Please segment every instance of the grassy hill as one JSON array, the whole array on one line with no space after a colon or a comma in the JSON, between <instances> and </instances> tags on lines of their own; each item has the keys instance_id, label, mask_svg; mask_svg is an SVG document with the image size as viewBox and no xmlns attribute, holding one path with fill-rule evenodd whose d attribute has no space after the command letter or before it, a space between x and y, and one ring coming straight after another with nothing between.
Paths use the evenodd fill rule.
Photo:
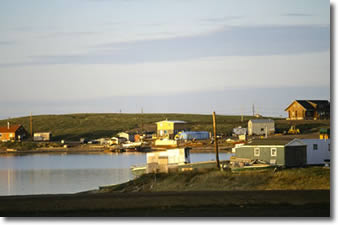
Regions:
<instances>
[{"instance_id":1,"label":"grassy hill","mask_svg":"<svg viewBox=\"0 0 338 225\"><path fill-rule=\"evenodd\" d=\"M78 140L82 137L90 138L110 137L121 131L133 130L134 131L140 131L143 123L144 130L151 131L155 131L156 127L155 122L167 119L170 120L182 120L188 122L191 130L212 131L212 115L184 114L121 114L117 113L105 114L78 114L56 115L41 115L33 116L33 132L51 131L55 140ZM245 116L243 122L241 122L241 116L231 116L217 115L217 133L225 135L230 135L233 128L237 126L247 127L247 121L254 117L249 116ZM317 132L320 127L329 127L329 121L297 121L297 127L306 132ZM29 122L30 119L28 115L27 117L13 118L6 120L0 120L0 126L6 126L8 120L12 124L22 124L28 132L30 131ZM287 130L292 122L279 119L280 120L276 120L276 129L279 131Z\"/></svg>"}]
</instances>

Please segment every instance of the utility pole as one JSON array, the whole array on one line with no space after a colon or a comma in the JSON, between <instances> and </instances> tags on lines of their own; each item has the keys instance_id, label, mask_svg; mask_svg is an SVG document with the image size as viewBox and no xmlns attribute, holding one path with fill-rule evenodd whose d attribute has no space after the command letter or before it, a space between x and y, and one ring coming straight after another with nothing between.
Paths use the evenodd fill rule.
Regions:
<instances>
[{"instance_id":1,"label":"utility pole","mask_svg":"<svg viewBox=\"0 0 338 225\"><path fill-rule=\"evenodd\" d=\"M243 109L242 105L240 109L241 113L241 122L243 122L244 118L243 113L244 115L243 110Z\"/></svg>"},{"instance_id":2,"label":"utility pole","mask_svg":"<svg viewBox=\"0 0 338 225\"><path fill-rule=\"evenodd\" d=\"M30 114L30 129L31 137L33 137L33 128L32 115L32 111Z\"/></svg>"},{"instance_id":3,"label":"utility pole","mask_svg":"<svg viewBox=\"0 0 338 225\"><path fill-rule=\"evenodd\" d=\"M143 124L143 106L141 109L141 133L143 134L144 127Z\"/></svg>"},{"instance_id":4,"label":"utility pole","mask_svg":"<svg viewBox=\"0 0 338 225\"><path fill-rule=\"evenodd\" d=\"M216 130L216 115L214 111L213 113L213 125L214 137L215 149L216 155L216 159L217 167L220 168L219 156L218 149L217 135Z\"/></svg>"},{"instance_id":5,"label":"utility pole","mask_svg":"<svg viewBox=\"0 0 338 225\"><path fill-rule=\"evenodd\" d=\"M254 103L252 107L253 115L254 117L255 115L255 108Z\"/></svg>"}]
</instances>

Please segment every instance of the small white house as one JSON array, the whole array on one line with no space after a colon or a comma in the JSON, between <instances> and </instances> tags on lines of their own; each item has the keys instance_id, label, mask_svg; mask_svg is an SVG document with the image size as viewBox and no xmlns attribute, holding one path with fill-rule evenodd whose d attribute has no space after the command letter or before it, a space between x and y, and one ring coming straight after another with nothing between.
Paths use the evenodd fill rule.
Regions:
<instances>
[{"instance_id":1,"label":"small white house","mask_svg":"<svg viewBox=\"0 0 338 225\"><path fill-rule=\"evenodd\" d=\"M50 141L52 136L51 132L36 132L35 134L34 132L33 140L36 141Z\"/></svg>"},{"instance_id":2,"label":"small white house","mask_svg":"<svg viewBox=\"0 0 338 225\"><path fill-rule=\"evenodd\" d=\"M274 120L270 119L254 119L248 121L248 135L263 135L268 134L266 135L273 134L275 131L275 124Z\"/></svg>"},{"instance_id":3,"label":"small white house","mask_svg":"<svg viewBox=\"0 0 338 225\"><path fill-rule=\"evenodd\" d=\"M188 163L190 163L190 155L189 148L178 148L174 149L169 149L165 151L151 152L146 154L147 160L147 164L152 163L159 163L159 158L167 158L167 163L168 165L172 165L176 164L178 165Z\"/></svg>"},{"instance_id":4,"label":"small white house","mask_svg":"<svg viewBox=\"0 0 338 225\"><path fill-rule=\"evenodd\" d=\"M130 134L126 132L121 132L116 135L119 137L121 137L127 139L129 141L134 142L135 140L134 135L132 134Z\"/></svg>"},{"instance_id":5,"label":"small white house","mask_svg":"<svg viewBox=\"0 0 338 225\"><path fill-rule=\"evenodd\" d=\"M301 139L301 141L307 145L307 164L310 165L325 164L324 160L330 160L330 139Z\"/></svg>"}]
</instances>

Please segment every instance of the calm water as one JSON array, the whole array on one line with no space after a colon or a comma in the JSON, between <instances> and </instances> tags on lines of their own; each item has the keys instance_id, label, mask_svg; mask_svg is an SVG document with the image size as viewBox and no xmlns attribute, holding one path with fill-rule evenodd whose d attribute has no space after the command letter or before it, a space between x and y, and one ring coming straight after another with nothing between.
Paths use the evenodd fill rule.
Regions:
<instances>
[{"instance_id":1,"label":"calm water","mask_svg":"<svg viewBox=\"0 0 338 225\"><path fill-rule=\"evenodd\" d=\"M133 165L141 165L146 163L146 154L142 153L125 153L121 154L113 153L77 154L62 153L48 154L8 154L0 155L0 195L12 195L43 194L74 193L92 189L96 189L100 186L122 183L134 178L130 168ZM215 154L211 153L191 153L191 162L207 161L215 159ZM220 157L221 160L229 159L231 154L221 152Z\"/></svg>"}]
</instances>

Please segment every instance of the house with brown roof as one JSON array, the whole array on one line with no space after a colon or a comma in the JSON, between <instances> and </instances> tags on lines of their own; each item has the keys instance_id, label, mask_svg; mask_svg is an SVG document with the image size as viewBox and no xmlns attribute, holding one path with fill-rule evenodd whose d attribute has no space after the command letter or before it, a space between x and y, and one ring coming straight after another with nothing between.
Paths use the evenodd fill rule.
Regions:
<instances>
[{"instance_id":1,"label":"house with brown roof","mask_svg":"<svg viewBox=\"0 0 338 225\"><path fill-rule=\"evenodd\" d=\"M287 120L310 120L325 119L329 119L330 117L330 102L326 100L295 100L284 110L288 112L288 116Z\"/></svg>"},{"instance_id":2,"label":"house with brown roof","mask_svg":"<svg viewBox=\"0 0 338 225\"><path fill-rule=\"evenodd\" d=\"M7 126L0 127L0 141L4 142L14 140L21 140L28 136L28 134L27 132L22 125L10 125L10 123L9 122Z\"/></svg>"}]
</instances>

